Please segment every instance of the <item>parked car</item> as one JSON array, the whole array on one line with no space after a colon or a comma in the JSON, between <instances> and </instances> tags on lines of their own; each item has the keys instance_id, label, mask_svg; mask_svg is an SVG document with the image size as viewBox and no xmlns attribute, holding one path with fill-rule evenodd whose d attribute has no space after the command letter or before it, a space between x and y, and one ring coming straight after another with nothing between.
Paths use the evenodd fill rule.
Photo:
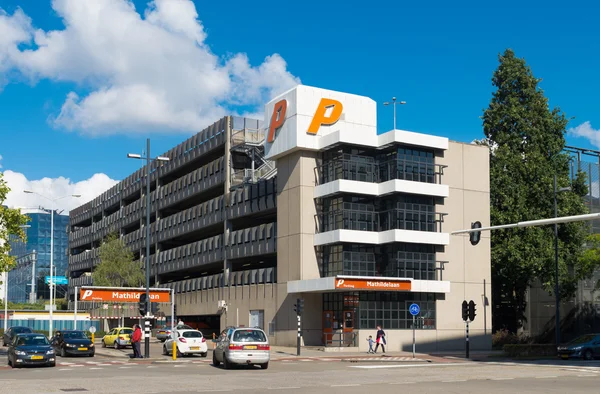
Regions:
<instances>
[{"instance_id":1,"label":"parked car","mask_svg":"<svg viewBox=\"0 0 600 394\"><path fill-rule=\"evenodd\" d=\"M8 349L8 364L13 368L18 368L22 366L43 365L53 367L56 365L55 356L55 352L46 336L42 334L26 333L16 334Z\"/></svg>"},{"instance_id":2,"label":"parked car","mask_svg":"<svg viewBox=\"0 0 600 394\"><path fill-rule=\"evenodd\" d=\"M260 365L262 369L267 369L270 361L270 346L267 336L263 330L259 328L229 328L225 334L218 339L216 348L213 352L213 364L218 367L222 362L225 369L229 369L234 365Z\"/></svg>"},{"instance_id":3,"label":"parked car","mask_svg":"<svg viewBox=\"0 0 600 394\"><path fill-rule=\"evenodd\" d=\"M6 330L3 335L3 346L7 346L13 342L14 338L17 334L24 333L33 333L32 329L28 327L14 326L16 327L11 327Z\"/></svg>"},{"instance_id":4,"label":"parked car","mask_svg":"<svg viewBox=\"0 0 600 394\"><path fill-rule=\"evenodd\" d=\"M57 331L56 335L52 338L50 342L56 353L61 355L61 357L65 357L68 355L85 355L91 357L95 356L95 347L91 340L89 339L84 331L76 330L66 330L62 331Z\"/></svg>"},{"instance_id":5,"label":"parked car","mask_svg":"<svg viewBox=\"0 0 600 394\"><path fill-rule=\"evenodd\" d=\"M173 336L167 340L163 346L163 355L172 355L173 343L175 341L177 350L176 351L178 357L186 355L199 354L203 357L207 356L208 347L205 339L200 331L193 329L176 329Z\"/></svg>"},{"instance_id":6,"label":"parked car","mask_svg":"<svg viewBox=\"0 0 600 394\"><path fill-rule=\"evenodd\" d=\"M131 341L131 336L133 333L133 329L126 327L118 327L113 329L105 335L102 339L102 347L107 347L111 346L117 349L124 348L122 347L132 346Z\"/></svg>"},{"instance_id":7,"label":"parked car","mask_svg":"<svg viewBox=\"0 0 600 394\"><path fill-rule=\"evenodd\" d=\"M562 346L559 346L557 350L560 357L564 359L575 358L581 358L587 360L591 360L600 357L600 334L587 334L581 336Z\"/></svg>"},{"instance_id":8,"label":"parked car","mask_svg":"<svg viewBox=\"0 0 600 394\"><path fill-rule=\"evenodd\" d=\"M168 329L164 328L166 329L161 329L157 331L156 336L157 339L164 343L165 341L171 337L171 329ZM188 329L193 330L193 328L187 325L183 324L176 325L176 329L181 329L179 330Z\"/></svg>"}]
</instances>

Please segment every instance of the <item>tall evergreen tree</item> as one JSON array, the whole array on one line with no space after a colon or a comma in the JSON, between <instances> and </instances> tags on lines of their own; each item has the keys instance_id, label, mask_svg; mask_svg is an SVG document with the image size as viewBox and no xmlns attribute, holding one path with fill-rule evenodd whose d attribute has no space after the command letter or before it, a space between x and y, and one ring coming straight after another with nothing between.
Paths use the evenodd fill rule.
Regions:
<instances>
[{"instance_id":1,"label":"tall evergreen tree","mask_svg":"<svg viewBox=\"0 0 600 394\"><path fill-rule=\"evenodd\" d=\"M582 198L587 194L585 174L579 171L572 183L569 174L569 155L564 153L566 126L568 121L558 108L550 109L546 98L530 68L523 59L517 58L512 50L508 49L499 58L500 63L492 78L493 86L497 88L483 117L484 141L490 149L491 224L496 225L554 217L554 174L559 187L571 186L571 191L558 193L558 216L576 215L588 213ZM554 226L546 226L492 231L492 277L494 310L494 327L515 331L522 326L526 304L525 293L534 280L539 280L545 290L554 293ZM577 281L590 272L581 266L582 246L588 232L584 221L559 225L559 281L561 297L569 297L574 293Z\"/></svg>"}]
</instances>

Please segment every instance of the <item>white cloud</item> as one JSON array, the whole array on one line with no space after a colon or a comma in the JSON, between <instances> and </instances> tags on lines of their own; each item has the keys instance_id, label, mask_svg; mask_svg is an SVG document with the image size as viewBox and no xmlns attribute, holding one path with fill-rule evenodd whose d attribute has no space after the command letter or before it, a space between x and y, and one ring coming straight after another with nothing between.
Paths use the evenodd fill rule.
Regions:
<instances>
[{"instance_id":1,"label":"white cloud","mask_svg":"<svg viewBox=\"0 0 600 394\"><path fill-rule=\"evenodd\" d=\"M12 208L16 207L25 208L34 208L43 207L49 210L52 206L48 199L42 197L36 194L27 194L23 191L29 190L54 199L58 199L55 204L55 208L67 212L91 200L110 188L119 182L112 179L106 175L101 173L95 174L89 179L78 182L73 182L68 178L61 177L57 178L45 178L37 180L28 180L24 174L9 170L3 172L5 181L11 190L8 194L4 204ZM79 198L70 197L62 198L60 197L73 195L74 194L81 194Z\"/></svg>"},{"instance_id":2,"label":"white cloud","mask_svg":"<svg viewBox=\"0 0 600 394\"><path fill-rule=\"evenodd\" d=\"M589 121L586 121L578 126L568 129L568 133L576 137L586 138L591 144L600 149L600 129L594 129Z\"/></svg>"},{"instance_id":3,"label":"white cloud","mask_svg":"<svg viewBox=\"0 0 600 394\"><path fill-rule=\"evenodd\" d=\"M259 106L276 95L300 83L299 79L288 72L285 60L278 54L268 55L262 64L253 67L245 54L238 53L222 58L212 53L206 43L207 36L193 2L189 0L155 0L149 3L142 17L131 3L125 0L96 0L91 2L76 0L53 0L52 7L66 27L62 30L46 31L34 28L32 20L20 9L10 16L0 9L0 86L15 78L15 73L34 83L41 79L74 82L82 89L68 94L59 113L49 119L55 126L95 134L157 130L196 131L227 113L236 112L232 105ZM35 44L29 49L18 49L22 45ZM231 34L244 34L233 30Z\"/></svg>"}]
</instances>

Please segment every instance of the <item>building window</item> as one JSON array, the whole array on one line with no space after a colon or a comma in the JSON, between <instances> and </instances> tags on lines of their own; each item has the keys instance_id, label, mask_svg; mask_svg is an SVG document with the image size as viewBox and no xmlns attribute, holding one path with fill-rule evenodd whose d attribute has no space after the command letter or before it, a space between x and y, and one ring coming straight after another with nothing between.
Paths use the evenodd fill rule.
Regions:
<instances>
[{"instance_id":1,"label":"building window","mask_svg":"<svg viewBox=\"0 0 600 394\"><path fill-rule=\"evenodd\" d=\"M436 262L435 246L431 245L409 244L399 243L390 245L380 246L350 244L323 246L320 252L320 264L322 277L327 277L339 275L366 276L404 278L410 278L422 280L441 280L438 273L442 267L442 262Z\"/></svg>"},{"instance_id":2,"label":"building window","mask_svg":"<svg viewBox=\"0 0 600 394\"><path fill-rule=\"evenodd\" d=\"M355 292L353 293L329 293L323 294L323 311L332 313L335 320L341 322L346 311L353 311L356 319L354 325L359 329L376 329L377 325L381 325L383 329L412 329L413 318L408 310L411 303L417 303L420 307L421 311L415 322L415 329L436 329L436 307L435 294L431 293L374 292Z\"/></svg>"}]
</instances>

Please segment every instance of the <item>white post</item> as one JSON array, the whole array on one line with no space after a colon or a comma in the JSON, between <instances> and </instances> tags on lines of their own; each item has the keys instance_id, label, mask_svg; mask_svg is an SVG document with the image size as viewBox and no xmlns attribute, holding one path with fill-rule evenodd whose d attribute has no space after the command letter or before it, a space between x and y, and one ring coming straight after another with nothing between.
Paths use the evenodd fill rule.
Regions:
<instances>
[{"instance_id":1,"label":"white post","mask_svg":"<svg viewBox=\"0 0 600 394\"><path fill-rule=\"evenodd\" d=\"M236 308L236 327L239 327L239 308Z\"/></svg>"},{"instance_id":2,"label":"white post","mask_svg":"<svg viewBox=\"0 0 600 394\"><path fill-rule=\"evenodd\" d=\"M173 334L175 325L174 321L175 317L175 306L174 308L175 302L174 293L174 289L171 289L171 334Z\"/></svg>"},{"instance_id":3,"label":"white post","mask_svg":"<svg viewBox=\"0 0 600 394\"><path fill-rule=\"evenodd\" d=\"M416 339L415 332L415 317L413 314L413 346L412 348L413 358L415 358Z\"/></svg>"},{"instance_id":4,"label":"white post","mask_svg":"<svg viewBox=\"0 0 600 394\"><path fill-rule=\"evenodd\" d=\"M35 288L36 274L35 275L36 268L36 259L35 250L33 251L32 260L32 277L31 284L30 303L34 305L36 298Z\"/></svg>"},{"instance_id":5,"label":"white post","mask_svg":"<svg viewBox=\"0 0 600 394\"><path fill-rule=\"evenodd\" d=\"M74 330L77 330L77 316L78 304L77 306L78 298L78 288L76 285L75 289L74 298Z\"/></svg>"},{"instance_id":6,"label":"white post","mask_svg":"<svg viewBox=\"0 0 600 394\"><path fill-rule=\"evenodd\" d=\"M55 206L54 200L52 200L51 209L51 229L50 252L50 302L49 325L49 337L53 337L53 292L54 280L53 276L54 264L53 260L54 244L54 204Z\"/></svg>"}]
</instances>

